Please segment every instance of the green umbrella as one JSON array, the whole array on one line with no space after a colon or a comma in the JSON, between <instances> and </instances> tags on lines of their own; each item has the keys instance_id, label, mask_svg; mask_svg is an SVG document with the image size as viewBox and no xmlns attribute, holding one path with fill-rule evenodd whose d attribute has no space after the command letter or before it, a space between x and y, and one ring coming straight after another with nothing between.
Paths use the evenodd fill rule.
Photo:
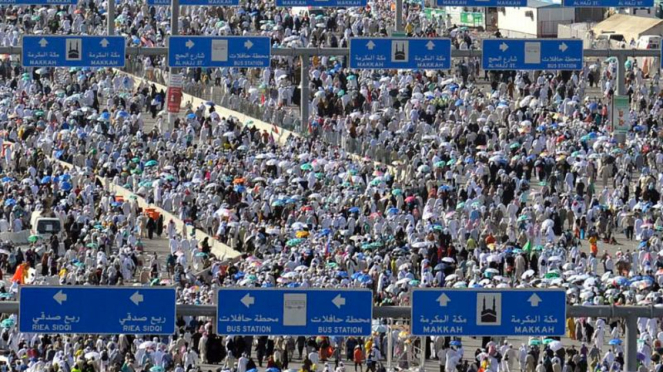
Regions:
<instances>
[{"instance_id":1,"label":"green umbrella","mask_svg":"<svg viewBox=\"0 0 663 372\"><path fill-rule=\"evenodd\" d=\"M434 162L434 167L437 168L442 168L447 164L443 161L439 161L435 163Z\"/></svg>"},{"instance_id":2,"label":"green umbrella","mask_svg":"<svg viewBox=\"0 0 663 372\"><path fill-rule=\"evenodd\" d=\"M410 287L411 286L418 286L420 284L419 280L416 280L414 279L409 282Z\"/></svg>"},{"instance_id":3,"label":"green umbrella","mask_svg":"<svg viewBox=\"0 0 663 372\"><path fill-rule=\"evenodd\" d=\"M291 247L296 246L300 244L305 241L305 239L299 238L294 238L296 239L291 239L286 242L286 246Z\"/></svg>"},{"instance_id":4,"label":"green umbrella","mask_svg":"<svg viewBox=\"0 0 663 372\"><path fill-rule=\"evenodd\" d=\"M550 338L546 338L543 340L543 344L546 345L550 344L552 342L556 340Z\"/></svg>"},{"instance_id":5,"label":"green umbrella","mask_svg":"<svg viewBox=\"0 0 663 372\"><path fill-rule=\"evenodd\" d=\"M141 160L137 157L135 157L130 160L135 163L139 163L140 161Z\"/></svg>"},{"instance_id":6,"label":"green umbrella","mask_svg":"<svg viewBox=\"0 0 663 372\"><path fill-rule=\"evenodd\" d=\"M152 167L158 165L158 162L155 160L150 160L145 163L146 168L147 167Z\"/></svg>"},{"instance_id":7,"label":"green umbrella","mask_svg":"<svg viewBox=\"0 0 663 372\"><path fill-rule=\"evenodd\" d=\"M447 165L451 166L455 164L456 160L454 159L450 159L447 163Z\"/></svg>"},{"instance_id":8,"label":"green umbrella","mask_svg":"<svg viewBox=\"0 0 663 372\"><path fill-rule=\"evenodd\" d=\"M554 271L552 271L547 273L546 272L545 277L546 279L550 279L559 278L560 276L560 274ZM545 339L544 342L545 344Z\"/></svg>"},{"instance_id":9,"label":"green umbrella","mask_svg":"<svg viewBox=\"0 0 663 372\"><path fill-rule=\"evenodd\" d=\"M459 209L463 209L465 206L465 202L461 202L457 204L456 208L457 210Z\"/></svg>"},{"instance_id":10,"label":"green umbrella","mask_svg":"<svg viewBox=\"0 0 663 372\"><path fill-rule=\"evenodd\" d=\"M540 183L539 181L539 186L546 186L548 185L546 181L541 181Z\"/></svg>"},{"instance_id":11,"label":"green umbrella","mask_svg":"<svg viewBox=\"0 0 663 372\"><path fill-rule=\"evenodd\" d=\"M511 150L512 149L516 149L520 147L520 144L518 143L514 143L509 146Z\"/></svg>"},{"instance_id":12,"label":"green umbrella","mask_svg":"<svg viewBox=\"0 0 663 372\"><path fill-rule=\"evenodd\" d=\"M10 328L15 325L15 321L13 319L9 318L5 319L0 323L0 325L4 328Z\"/></svg>"},{"instance_id":13,"label":"green umbrella","mask_svg":"<svg viewBox=\"0 0 663 372\"><path fill-rule=\"evenodd\" d=\"M207 253L203 252L197 252L195 255L195 257L207 257L208 255Z\"/></svg>"},{"instance_id":14,"label":"green umbrella","mask_svg":"<svg viewBox=\"0 0 663 372\"><path fill-rule=\"evenodd\" d=\"M29 236L28 240L30 243L34 243L41 239L42 239L42 237L38 235L32 235L30 236Z\"/></svg>"},{"instance_id":15,"label":"green umbrella","mask_svg":"<svg viewBox=\"0 0 663 372\"><path fill-rule=\"evenodd\" d=\"M404 194L403 193L403 191L401 189L397 188L391 191L392 195L396 196Z\"/></svg>"},{"instance_id":16,"label":"green umbrella","mask_svg":"<svg viewBox=\"0 0 663 372\"><path fill-rule=\"evenodd\" d=\"M153 186L153 182L151 181L143 181L138 184L139 187L144 187L149 188Z\"/></svg>"},{"instance_id":17,"label":"green umbrella","mask_svg":"<svg viewBox=\"0 0 663 372\"><path fill-rule=\"evenodd\" d=\"M95 243L89 243L85 246L88 248L96 248L99 246Z\"/></svg>"},{"instance_id":18,"label":"green umbrella","mask_svg":"<svg viewBox=\"0 0 663 372\"><path fill-rule=\"evenodd\" d=\"M335 262L328 262L326 266L326 267L331 268L337 268L338 266L339 265Z\"/></svg>"},{"instance_id":19,"label":"green umbrella","mask_svg":"<svg viewBox=\"0 0 663 372\"><path fill-rule=\"evenodd\" d=\"M519 222L525 221L528 220L529 217L526 215L522 215L516 220Z\"/></svg>"},{"instance_id":20,"label":"green umbrella","mask_svg":"<svg viewBox=\"0 0 663 372\"><path fill-rule=\"evenodd\" d=\"M324 178L325 177L324 173L320 172L318 172L313 175L318 179Z\"/></svg>"},{"instance_id":21,"label":"green umbrella","mask_svg":"<svg viewBox=\"0 0 663 372\"><path fill-rule=\"evenodd\" d=\"M532 339L529 341L529 345L532 346L536 346L541 345L541 340L537 339Z\"/></svg>"},{"instance_id":22,"label":"green umbrella","mask_svg":"<svg viewBox=\"0 0 663 372\"><path fill-rule=\"evenodd\" d=\"M300 166L300 169L305 171L309 171L313 169L312 165L309 163L305 163Z\"/></svg>"}]
</instances>

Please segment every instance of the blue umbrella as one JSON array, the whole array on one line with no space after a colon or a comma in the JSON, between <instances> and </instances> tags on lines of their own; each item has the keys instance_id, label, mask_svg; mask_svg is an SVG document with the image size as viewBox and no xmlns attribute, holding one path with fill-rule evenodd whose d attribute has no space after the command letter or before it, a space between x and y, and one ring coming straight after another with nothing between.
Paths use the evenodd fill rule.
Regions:
<instances>
[{"instance_id":1,"label":"blue umbrella","mask_svg":"<svg viewBox=\"0 0 663 372\"><path fill-rule=\"evenodd\" d=\"M236 185L234 188L235 191L239 193L243 193L246 189L245 186L240 185Z\"/></svg>"},{"instance_id":2,"label":"blue umbrella","mask_svg":"<svg viewBox=\"0 0 663 372\"><path fill-rule=\"evenodd\" d=\"M620 345L622 344L622 340L618 339L612 339L609 341L609 345Z\"/></svg>"},{"instance_id":3,"label":"blue umbrella","mask_svg":"<svg viewBox=\"0 0 663 372\"><path fill-rule=\"evenodd\" d=\"M99 120L100 119L105 121L110 120L110 113L108 112L104 112L99 116Z\"/></svg>"},{"instance_id":4,"label":"blue umbrella","mask_svg":"<svg viewBox=\"0 0 663 372\"><path fill-rule=\"evenodd\" d=\"M292 283L290 283L286 286L289 288L296 288L300 287L300 283L294 282Z\"/></svg>"},{"instance_id":5,"label":"blue umbrella","mask_svg":"<svg viewBox=\"0 0 663 372\"><path fill-rule=\"evenodd\" d=\"M368 283L372 281L372 280L371 276L366 274L362 274L358 279L359 282L362 283Z\"/></svg>"},{"instance_id":6,"label":"blue umbrella","mask_svg":"<svg viewBox=\"0 0 663 372\"><path fill-rule=\"evenodd\" d=\"M347 278L348 277L348 273L345 271L337 271L335 274L335 276L343 278Z\"/></svg>"},{"instance_id":7,"label":"blue umbrella","mask_svg":"<svg viewBox=\"0 0 663 372\"><path fill-rule=\"evenodd\" d=\"M269 282L266 282L262 284L262 287L265 288L269 288L273 287L273 284Z\"/></svg>"},{"instance_id":8,"label":"blue umbrella","mask_svg":"<svg viewBox=\"0 0 663 372\"><path fill-rule=\"evenodd\" d=\"M127 112L123 110L121 110L116 113L116 118L123 117L121 118L126 118L130 116L131 115Z\"/></svg>"},{"instance_id":9,"label":"blue umbrella","mask_svg":"<svg viewBox=\"0 0 663 372\"><path fill-rule=\"evenodd\" d=\"M40 183L44 184L46 183L50 183L51 181L51 176L44 176L40 181Z\"/></svg>"},{"instance_id":10,"label":"blue umbrella","mask_svg":"<svg viewBox=\"0 0 663 372\"><path fill-rule=\"evenodd\" d=\"M399 213L399 209L395 207L394 207L387 209L387 213L392 214L397 214Z\"/></svg>"},{"instance_id":11,"label":"blue umbrella","mask_svg":"<svg viewBox=\"0 0 663 372\"><path fill-rule=\"evenodd\" d=\"M61 176L61 180L64 181L69 181L71 180L71 176L69 174L65 174Z\"/></svg>"},{"instance_id":12,"label":"blue umbrella","mask_svg":"<svg viewBox=\"0 0 663 372\"><path fill-rule=\"evenodd\" d=\"M350 210L347 210L351 213L357 213L359 212L359 208L355 206L348 209Z\"/></svg>"},{"instance_id":13,"label":"blue umbrella","mask_svg":"<svg viewBox=\"0 0 663 372\"><path fill-rule=\"evenodd\" d=\"M462 345L461 341L457 340L454 340L450 342L450 345L453 346L462 346Z\"/></svg>"},{"instance_id":14,"label":"blue umbrella","mask_svg":"<svg viewBox=\"0 0 663 372\"><path fill-rule=\"evenodd\" d=\"M239 272L234 275L234 279L240 279L244 277L245 273L243 272Z\"/></svg>"},{"instance_id":15,"label":"blue umbrella","mask_svg":"<svg viewBox=\"0 0 663 372\"><path fill-rule=\"evenodd\" d=\"M61 189L65 191L68 191L72 189L72 187L71 183L67 182L63 182L61 185Z\"/></svg>"},{"instance_id":16,"label":"blue umbrella","mask_svg":"<svg viewBox=\"0 0 663 372\"><path fill-rule=\"evenodd\" d=\"M352 274L351 279L356 280L354 279L358 279L361 275L364 275L360 272L356 272Z\"/></svg>"},{"instance_id":17,"label":"blue umbrella","mask_svg":"<svg viewBox=\"0 0 663 372\"><path fill-rule=\"evenodd\" d=\"M279 369L274 367L269 367L271 368L267 368L266 371L267 372L280 372L280 370Z\"/></svg>"},{"instance_id":18,"label":"blue umbrella","mask_svg":"<svg viewBox=\"0 0 663 372\"><path fill-rule=\"evenodd\" d=\"M454 105L457 107L463 105L463 100L461 99L459 99L455 101Z\"/></svg>"},{"instance_id":19,"label":"blue umbrella","mask_svg":"<svg viewBox=\"0 0 663 372\"><path fill-rule=\"evenodd\" d=\"M16 200L12 198L8 199L6 199L4 203L5 206L12 206L16 204Z\"/></svg>"},{"instance_id":20,"label":"blue umbrella","mask_svg":"<svg viewBox=\"0 0 663 372\"><path fill-rule=\"evenodd\" d=\"M2 178L2 182L5 183L13 181L13 178L6 176Z\"/></svg>"},{"instance_id":21,"label":"blue umbrella","mask_svg":"<svg viewBox=\"0 0 663 372\"><path fill-rule=\"evenodd\" d=\"M322 236L326 236L330 234L331 233L331 229L327 228L323 229L320 233Z\"/></svg>"},{"instance_id":22,"label":"blue umbrella","mask_svg":"<svg viewBox=\"0 0 663 372\"><path fill-rule=\"evenodd\" d=\"M191 113L187 115L186 118L189 119L195 119L196 117L197 116L193 113Z\"/></svg>"}]
</instances>

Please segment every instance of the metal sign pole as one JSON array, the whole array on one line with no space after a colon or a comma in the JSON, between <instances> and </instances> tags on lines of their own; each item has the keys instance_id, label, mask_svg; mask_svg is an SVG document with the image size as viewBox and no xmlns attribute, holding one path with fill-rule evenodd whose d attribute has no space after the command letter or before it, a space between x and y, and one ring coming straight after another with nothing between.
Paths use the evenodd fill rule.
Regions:
<instances>
[{"instance_id":1,"label":"metal sign pole","mask_svg":"<svg viewBox=\"0 0 663 372\"><path fill-rule=\"evenodd\" d=\"M392 371L393 348L393 340L392 336L393 334L392 329L393 323L393 319L388 319L387 328L387 371Z\"/></svg>"},{"instance_id":2,"label":"metal sign pole","mask_svg":"<svg viewBox=\"0 0 663 372\"><path fill-rule=\"evenodd\" d=\"M404 28L403 23L403 1L401 0L396 0L395 6L396 8L396 23L395 27L397 32L402 32Z\"/></svg>"},{"instance_id":3,"label":"metal sign pole","mask_svg":"<svg viewBox=\"0 0 663 372\"><path fill-rule=\"evenodd\" d=\"M179 35L179 22L178 24L179 17L179 13L180 9L179 0L171 0L171 35ZM177 115L169 112L168 115L168 130L174 130L174 125ZM169 70L169 79L176 74L178 74L180 69L171 67Z\"/></svg>"},{"instance_id":4,"label":"metal sign pole","mask_svg":"<svg viewBox=\"0 0 663 372\"><path fill-rule=\"evenodd\" d=\"M633 316L625 317L626 329L626 347L625 351L626 371L637 371L637 344L638 334L637 321L637 317Z\"/></svg>"},{"instance_id":5,"label":"metal sign pole","mask_svg":"<svg viewBox=\"0 0 663 372\"><path fill-rule=\"evenodd\" d=\"M310 62L309 57L310 59L310 54L301 54L301 90L300 109L301 125L303 130L307 131L309 127L309 108L310 102L309 81L309 77L308 73Z\"/></svg>"},{"instance_id":6,"label":"metal sign pole","mask_svg":"<svg viewBox=\"0 0 663 372\"><path fill-rule=\"evenodd\" d=\"M107 35L110 36L114 36L115 34L115 26L114 28L115 15L116 11L115 10L115 0L107 0L108 2L107 17Z\"/></svg>"}]
</instances>

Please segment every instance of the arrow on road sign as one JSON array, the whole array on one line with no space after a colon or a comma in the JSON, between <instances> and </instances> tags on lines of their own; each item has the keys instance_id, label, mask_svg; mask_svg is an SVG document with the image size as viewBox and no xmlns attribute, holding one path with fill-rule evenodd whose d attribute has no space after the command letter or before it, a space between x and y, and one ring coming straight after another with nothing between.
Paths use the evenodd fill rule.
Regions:
<instances>
[{"instance_id":1,"label":"arrow on road sign","mask_svg":"<svg viewBox=\"0 0 663 372\"><path fill-rule=\"evenodd\" d=\"M560 51L565 52L568 48L568 47L563 41L561 45L560 43L559 50L562 50Z\"/></svg>"},{"instance_id":2,"label":"arrow on road sign","mask_svg":"<svg viewBox=\"0 0 663 372\"><path fill-rule=\"evenodd\" d=\"M507 44L503 42L502 43L501 45L500 43L499 49L503 52L505 52L509 48Z\"/></svg>"},{"instance_id":3,"label":"arrow on road sign","mask_svg":"<svg viewBox=\"0 0 663 372\"><path fill-rule=\"evenodd\" d=\"M193 48L195 44L192 40L189 39L185 44L185 46L189 49Z\"/></svg>"},{"instance_id":4,"label":"arrow on road sign","mask_svg":"<svg viewBox=\"0 0 663 372\"><path fill-rule=\"evenodd\" d=\"M246 40L244 44L244 45L247 50L248 50L249 48L250 50L253 45L253 44L250 40Z\"/></svg>"},{"instance_id":5,"label":"arrow on road sign","mask_svg":"<svg viewBox=\"0 0 663 372\"><path fill-rule=\"evenodd\" d=\"M440 306L442 307L446 307L449 302L451 302L449 297L444 293L442 293L437 299L436 301L439 302Z\"/></svg>"},{"instance_id":6,"label":"arrow on road sign","mask_svg":"<svg viewBox=\"0 0 663 372\"><path fill-rule=\"evenodd\" d=\"M543 302L541 298L535 293L529 297L528 301L531 305L533 307L537 307L539 303Z\"/></svg>"},{"instance_id":7,"label":"arrow on road sign","mask_svg":"<svg viewBox=\"0 0 663 372\"><path fill-rule=\"evenodd\" d=\"M341 294L338 294L332 301L335 306L340 309L341 307L342 306L346 304L346 299L341 296Z\"/></svg>"},{"instance_id":8,"label":"arrow on road sign","mask_svg":"<svg viewBox=\"0 0 663 372\"><path fill-rule=\"evenodd\" d=\"M60 291L59 291L55 294L53 298L58 304L62 305L63 302L67 301L67 294L63 293L61 289Z\"/></svg>"},{"instance_id":9,"label":"arrow on road sign","mask_svg":"<svg viewBox=\"0 0 663 372\"><path fill-rule=\"evenodd\" d=\"M109 41L105 38L100 41L100 45L104 48L108 47Z\"/></svg>"},{"instance_id":10,"label":"arrow on road sign","mask_svg":"<svg viewBox=\"0 0 663 372\"><path fill-rule=\"evenodd\" d=\"M251 294L246 294L240 301L248 308L255 303L255 298L250 295Z\"/></svg>"},{"instance_id":11,"label":"arrow on road sign","mask_svg":"<svg viewBox=\"0 0 663 372\"><path fill-rule=\"evenodd\" d=\"M375 46L375 43L373 41L369 41L366 45L368 49L369 50L373 50Z\"/></svg>"},{"instance_id":12,"label":"arrow on road sign","mask_svg":"<svg viewBox=\"0 0 663 372\"><path fill-rule=\"evenodd\" d=\"M144 300L144 296L137 291L130 297L130 299L134 304L138 306Z\"/></svg>"},{"instance_id":13,"label":"arrow on road sign","mask_svg":"<svg viewBox=\"0 0 663 372\"><path fill-rule=\"evenodd\" d=\"M427 49L429 50L433 50L435 46L435 43L433 41L429 41L426 45Z\"/></svg>"},{"instance_id":14,"label":"arrow on road sign","mask_svg":"<svg viewBox=\"0 0 663 372\"><path fill-rule=\"evenodd\" d=\"M43 38L39 41L39 45L43 48L47 46L48 45L48 41L44 38Z\"/></svg>"}]
</instances>

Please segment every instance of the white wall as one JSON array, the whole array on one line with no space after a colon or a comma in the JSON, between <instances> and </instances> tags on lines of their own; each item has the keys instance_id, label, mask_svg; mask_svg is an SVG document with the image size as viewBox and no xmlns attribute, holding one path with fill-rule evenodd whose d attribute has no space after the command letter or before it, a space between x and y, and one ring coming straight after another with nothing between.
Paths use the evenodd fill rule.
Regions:
<instances>
[{"instance_id":1,"label":"white wall","mask_svg":"<svg viewBox=\"0 0 663 372\"><path fill-rule=\"evenodd\" d=\"M508 37L532 38L537 37L537 12L536 8L520 7L513 8L507 7L504 12L498 10L498 28L503 35L503 36ZM533 17L525 16L526 12L532 12Z\"/></svg>"},{"instance_id":2,"label":"white wall","mask_svg":"<svg viewBox=\"0 0 663 372\"><path fill-rule=\"evenodd\" d=\"M569 8L561 7L559 8L540 8L537 19L539 23L539 37L553 37L557 36L558 24L570 24L574 22L575 16L575 8Z\"/></svg>"}]
</instances>

